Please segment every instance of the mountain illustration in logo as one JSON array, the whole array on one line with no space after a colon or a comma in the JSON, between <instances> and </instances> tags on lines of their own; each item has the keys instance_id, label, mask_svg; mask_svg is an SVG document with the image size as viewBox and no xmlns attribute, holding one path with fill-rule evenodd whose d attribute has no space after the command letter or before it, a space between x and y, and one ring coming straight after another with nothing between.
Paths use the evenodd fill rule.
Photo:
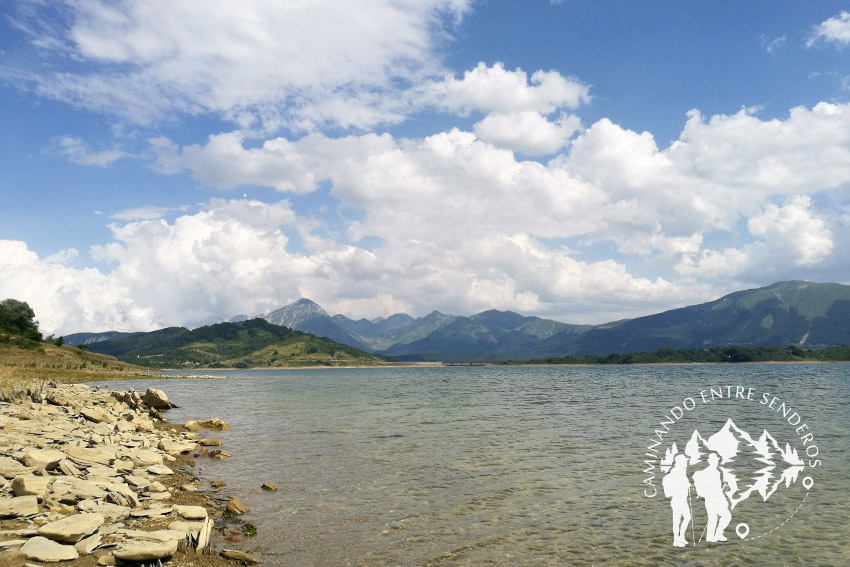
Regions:
<instances>
[{"instance_id":1,"label":"mountain illustration in logo","mask_svg":"<svg viewBox=\"0 0 850 567\"><path fill-rule=\"evenodd\" d=\"M754 493L758 493L765 502L783 483L787 488L796 481L805 464L795 449L786 442L784 449L766 429L756 439L736 425L732 419L728 419L722 428L707 438L703 437L698 430L694 430L684 449L684 453L688 458L688 466L697 467L704 462L709 454L716 453L719 457L719 468L723 474L724 483L723 490L733 509L736 505L750 497ZM679 451L675 443L666 452L660 463L662 472L669 471Z\"/></svg>"}]
</instances>

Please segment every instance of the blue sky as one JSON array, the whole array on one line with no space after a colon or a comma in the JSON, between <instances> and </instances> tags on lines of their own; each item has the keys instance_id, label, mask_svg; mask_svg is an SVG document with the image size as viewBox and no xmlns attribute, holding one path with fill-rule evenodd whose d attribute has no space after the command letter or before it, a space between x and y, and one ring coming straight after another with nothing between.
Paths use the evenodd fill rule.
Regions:
<instances>
[{"instance_id":1,"label":"blue sky","mask_svg":"<svg viewBox=\"0 0 850 567\"><path fill-rule=\"evenodd\" d=\"M0 42L0 121L0 295L30 302L46 332L145 330L171 325L193 325L266 312L306 296L333 313L372 318L402 311L421 316L434 309L464 315L495 307L572 322L598 323L713 299L729 291L790 279L848 282L846 242L850 223L850 5L845 2L645 2L409 0L282 2L29 2L4 4Z\"/></svg>"}]
</instances>

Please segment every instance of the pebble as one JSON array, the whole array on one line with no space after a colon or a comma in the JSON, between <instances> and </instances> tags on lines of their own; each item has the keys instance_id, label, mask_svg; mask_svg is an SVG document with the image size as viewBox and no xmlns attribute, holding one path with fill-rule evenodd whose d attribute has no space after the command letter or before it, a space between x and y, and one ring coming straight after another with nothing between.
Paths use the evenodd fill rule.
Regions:
<instances>
[{"instance_id":1,"label":"pebble","mask_svg":"<svg viewBox=\"0 0 850 567\"><path fill-rule=\"evenodd\" d=\"M155 429L156 411L174 407L160 391L150 389L141 397L136 391L112 392L89 386L51 383L45 390L43 403L35 404L25 391L0 406L0 546L8 550L4 554L20 554L20 566L28 560L46 563L75 560L78 556L95 554L98 565L112 565L126 561L154 562L172 557L188 534L206 548L213 518L222 514L199 506L169 505L172 496L165 485L153 479L175 474L167 464L198 448L198 436L192 433ZM136 530L137 521L155 517L165 517L170 529L154 531ZM203 429L225 430L231 428L224 421L213 419L196 423ZM236 497L227 504L230 510L246 511ZM180 487L185 492L197 492L197 486L187 483Z\"/></svg>"}]
</instances>

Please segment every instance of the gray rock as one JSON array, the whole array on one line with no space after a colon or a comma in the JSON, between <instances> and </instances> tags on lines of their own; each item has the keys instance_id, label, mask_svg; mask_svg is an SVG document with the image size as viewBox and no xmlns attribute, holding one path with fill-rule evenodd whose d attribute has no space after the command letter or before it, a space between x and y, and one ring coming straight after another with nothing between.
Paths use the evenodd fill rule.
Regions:
<instances>
[{"instance_id":1,"label":"gray rock","mask_svg":"<svg viewBox=\"0 0 850 567\"><path fill-rule=\"evenodd\" d=\"M140 476L134 475L126 475L124 478L127 484L136 488L141 489L147 488L151 484L150 480Z\"/></svg>"},{"instance_id":2,"label":"gray rock","mask_svg":"<svg viewBox=\"0 0 850 567\"><path fill-rule=\"evenodd\" d=\"M92 448L88 448L70 445L63 448L63 451L71 461L78 465L83 466L103 465L107 466L112 464L115 460L115 451L103 446Z\"/></svg>"},{"instance_id":3,"label":"gray rock","mask_svg":"<svg viewBox=\"0 0 850 567\"><path fill-rule=\"evenodd\" d=\"M6 499L0 499L0 517L23 517L38 514L38 504L37 497L33 495L28 495Z\"/></svg>"},{"instance_id":4,"label":"gray rock","mask_svg":"<svg viewBox=\"0 0 850 567\"><path fill-rule=\"evenodd\" d=\"M184 533L180 531L164 530L158 530L150 531L140 530L127 529L121 530L121 534L129 541L134 540L152 541L161 542L166 542L174 540L180 540L184 537Z\"/></svg>"},{"instance_id":5,"label":"gray rock","mask_svg":"<svg viewBox=\"0 0 850 567\"><path fill-rule=\"evenodd\" d=\"M66 458L58 463L58 466L64 475L69 476L78 477L83 473L68 459Z\"/></svg>"},{"instance_id":6,"label":"gray rock","mask_svg":"<svg viewBox=\"0 0 850 567\"><path fill-rule=\"evenodd\" d=\"M92 500L83 500L77 504L77 509L82 512L99 513L109 520L114 522L122 520L130 515L131 509L130 507Z\"/></svg>"},{"instance_id":7,"label":"gray rock","mask_svg":"<svg viewBox=\"0 0 850 567\"><path fill-rule=\"evenodd\" d=\"M60 451L53 449L47 449L29 448L23 453L19 459L25 466L40 469L50 470L57 467L60 462L65 458L65 454Z\"/></svg>"},{"instance_id":8,"label":"gray rock","mask_svg":"<svg viewBox=\"0 0 850 567\"><path fill-rule=\"evenodd\" d=\"M193 532L199 532L203 529L205 522L203 521L191 521L193 522L179 520L170 523L167 528L171 531L177 531L186 534Z\"/></svg>"},{"instance_id":9,"label":"gray rock","mask_svg":"<svg viewBox=\"0 0 850 567\"><path fill-rule=\"evenodd\" d=\"M18 476L31 473L36 469L33 467L27 467L23 465L18 461L10 457L0 456L0 476L11 480Z\"/></svg>"},{"instance_id":10,"label":"gray rock","mask_svg":"<svg viewBox=\"0 0 850 567\"><path fill-rule=\"evenodd\" d=\"M80 555L90 555L101 543L102 537L98 532L81 540L75 544L75 548Z\"/></svg>"},{"instance_id":11,"label":"gray rock","mask_svg":"<svg viewBox=\"0 0 850 567\"><path fill-rule=\"evenodd\" d=\"M73 477L63 476L61 477L56 477L52 487L53 498L65 502L69 501L74 502L86 499L96 499L106 497L107 493L94 482Z\"/></svg>"},{"instance_id":12,"label":"gray rock","mask_svg":"<svg viewBox=\"0 0 850 567\"><path fill-rule=\"evenodd\" d=\"M236 515L240 515L246 513L248 511L237 497L231 497L226 506L226 511L232 514Z\"/></svg>"},{"instance_id":13,"label":"gray rock","mask_svg":"<svg viewBox=\"0 0 850 567\"><path fill-rule=\"evenodd\" d=\"M233 550L225 549L220 552L220 556L224 557L224 558L251 564L255 564L259 563L259 560L253 556L245 552L238 550Z\"/></svg>"},{"instance_id":14,"label":"gray rock","mask_svg":"<svg viewBox=\"0 0 850 567\"><path fill-rule=\"evenodd\" d=\"M45 477L29 475L16 476L11 484L12 490L15 496L20 496L33 495L37 497L38 501L43 501L47 496L49 491L49 487L53 479L46 476Z\"/></svg>"},{"instance_id":15,"label":"gray rock","mask_svg":"<svg viewBox=\"0 0 850 567\"><path fill-rule=\"evenodd\" d=\"M135 540L121 544L112 552L116 559L127 561L149 561L173 556L177 552L178 540L174 539L163 542L148 540Z\"/></svg>"},{"instance_id":16,"label":"gray rock","mask_svg":"<svg viewBox=\"0 0 850 567\"><path fill-rule=\"evenodd\" d=\"M143 402L150 407L159 410L166 410L171 408L172 406L169 402L165 393L160 390L152 388L148 388L146 392L142 397Z\"/></svg>"},{"instance_id":17,"label":"gray rock","mask_svg":"<svg viewBox=\"0 0 850 567\"><path fill-rule=\"evenodd\" d=\"M104 516L98 513L81 513L72 515L57 521L46 524L37 530L39 535L60 542L74 544L95 532L98 528L104 524L105 520Z\"/></svg>"},{"instance_id":18,"label":"gray rock","mask_svg":"<svg viewBox=\"0 0 850 567\"><path fill-rule=\"evenodd\" d=\"M185 424L186 429L190 431L195 432L206 429L222 431L231 429L227 423L217 418L211 419L199 422L197 421L190 421Z\"/></svg>"},{"instance_id":19,"label":"gray rock","mask_svg":"<svg viewBox=\"0 0 850 567\"><path fill-rule=\"evenodd\" d=\"M152 465L146 468L146 471L151 474L160 475L170 475L174 474L173 470L166 466L161 464L157 465Z\"/></svg>"},{"instance_id":20,"label":"gray rock","mask_svg":"<svg viewBox=\"0 0 850 567\"><path fill-rule=\"evenodd\" d=\"M161 454L151 450L145 449L135 449L130 452L129 456L136 468L142 468L153 465L162 464L163 462L163 458Z\"/></svg>"},{"instance_id":21,"label":"gray rock","mask_svg":"<svg viewBox=\"0 0 850 567\"><path fill-rule=\"evenodd\" d=\"M20 552L25 558L45 562L55 562L75 560L79 557L79 554L73 546L60 544L40 536L31 539L21 547Z\"/></svg>"},{"instance_id":22,"label":"gray rock","mask_svg":"<svg viewBox=\"0 0 850 567\"><path fill-rule=\"evenodd\" d=\"M114 416L105 411L98 408L90 407L80 409L80 414L86 419L95 423L114 423L116 420Z\"/></svg>"},{"instance_id":23,"label":"gray rock","mask_svg":"<svg viewBox=\"0 0 850 567\"><path fill-rule=\"evenodd\" d=\"M174 508L178 515L187 520L203 520L207 518L207 511L203 506L175 505Z\"/></svg>"},{"instance_id":24,"label":"gray rock","mask_svg":"<svg viewBox=\"0 0 850 567\"><path fill-rule=\"evenodd\" d=\"M172 508L170 506L165 508L152 508L146 509L134 510L130 512L130 517L139 518L147 518L151 517L168 515L172 512Z\"/></svg>"},{"instance_id":25,"label":"gray rock","mask_svg":"<svg viewBox=\"0 0 850 567\"><path fill-rule=\"evenodd\" d=\"M192 442L178 442L164 437L159 444L159 448L171 455L175 456L193 451L196 447L196 443Z\"/></svg>"}]
</instances>

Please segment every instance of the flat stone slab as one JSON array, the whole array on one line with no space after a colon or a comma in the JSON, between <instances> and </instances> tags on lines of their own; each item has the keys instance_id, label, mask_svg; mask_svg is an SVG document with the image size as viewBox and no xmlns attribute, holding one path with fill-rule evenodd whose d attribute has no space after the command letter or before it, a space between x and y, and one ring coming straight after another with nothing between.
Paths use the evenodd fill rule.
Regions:
<instances>
[{"instance_id":1,"label":"flat stone slab","mask_svg":"<svg viewBox=\"0 0 850 567\"><path fill-rule=\"evenodd\" d=\"M20 549L20 553L27 559L31 559L36 561L49 562L71 561L78 558L79 554L73 546L60 544L44 537L36 536L28 541Z\"/></svg>"},{"instance_id":2,"label":"flat stone slab","mask_svg":"<svg viewBox=\"0 0 850 567\"><path fill-rule=\"evenodd\" d=\"M129 452L129 457L137 468L142 468L163 463L163 458L160 453L147 449L135 449Z\"/></svg>"},{"instance_id":3,"label":"flat stone slab","mask_svg":"<svg viewBox=\"0 0 850 567\"><path fill-rule=\"evenodd\" d=\"M96 533L81 540L75 544L75 548L80 555L90 555L101 544L102 538L101 534Z\"/></svg>"},{"instance_id":4,"label":"flat stone slab","mask_svg":"<svg viewBox=\"0 0 850 567\"><path fill-rule=\"evenodd\" d=\"M187 520L202 520L207 518L207 511L203 506L175 505L174 508L178 515Z\"/></svg>"},{"instance_id":5,"label":"flat stone slab","mask_svg":"<svg viewBox=\"0 0 850 567\"><path fill-rule=\"evenodd\" d=\"M166 508L153 508L137 510L132 510L129 515L130 517L139 518L144 518L168 515L174 510L170 507Z\"/></svg>"},{"instance_id":6,"label":"flat stone slab","mask_svg":"<svg viewBox=\"0 0 850 567\"><path fill-rule=\"evenodd\" d=\"M137 540L120 544L112 553L115 558L126 561L147 561L159 559L172 556L176 553L178 545L178 540L174 539L163 542L148 540L145 541Z\"/></svg>"},{"instance_id":7,"label":"flat stone slab","mask_svg":"<svg viewBox=\"0 0 850 567\"><path fill-rule=\"evenodd\" d=\"M83 500L77 504L77 509L82 512L97 513L101 514L110 521L118 521L130 516L131 508L115 504L90 500Z\"/></svg>"},{"instance_id":8,"label":"flat stone slab","mask_svg":"<svg viewBox=\"0 0 850 567\"><path fill-rule=\"evenodd\" d=\"M43 468L48 470L56 467L65 457L64 453L55 449L47 449L29 448L21 455L20 460L26 467L33 467L37 469Z\"/></svg>"},{"instance_id":9,"label":"flat stone slab","mask_svg":"<svg viewBox=\"0 0 850 567\"><path fill-rule=\"evenodd\" d=\"M102 489L93 481L66 476L55 477L52 490L56 498L61 499L66 494L72 498L78 500L104 498L107 492Z\"/></svg>"},{"instance_id":10,"label":"flat stone slab","mask_svg":"<svg viewBox=\"0 0 850 567\"><path fill-rule=\"evenodd\" d=\"M59 542L73 544L95 532L98 528L104 524L105 520L104 516L98 513L81 513L72 515L57 521L46 524L37 530L39 535Z\"/></svg>"},{"instance_id":11,"label":"flat stone slab","mask_svg":"<svg viewBox=\"0 0 850 567\"><path fill-rule=\"evenodd\" d=\"M168 530L184 533L184 535L191 532L199 532L204 526L204 521L173 521L168 526Z\"/></svg>"},{"instance_id":12,"label":"flat stone slab","mask_svg":"<svg viewBox=\"0 0 850 567\"><path fill-rule=\"evenodd\" d=\"M74 446L66 446L62 450L68 458L76 464L82 466L103 465L107 466L112 464L115 460L114 450L107 449L106 447L89 448Z\"/></svg>"},{"instance_id":13,"label":"flat stone slab","mask_svg":"<svg viewBox=\"0 0 850 567\"><path fill-rule=\"evenodd\" d=\"M196 448L196 443L192 442L180 442L165 438L160 441L159 446L160 449L174 456L185 453L189 453Z\"/></svg>"},{"instance_id":14,"label":"flat stone slab","mask_svg":"<svg viewBox=\"0 0 850 567\"><path fill-rule=\"evenodd\" d=\"M140 476L134 475L125 475L124 479L128 485L141 489L147 488L152 482L148 479Z\"/></svg>"},{"instance_id":15,"label":"flat stone slab","mask_svg":"<svg viewBox=\"0 0 850 567\"><path fill-rule=\"evenodd\" d=\"M150 531L140 530L124 529L119 531L127 541L139 540L165 542L176 540L181 540L186 536L183 532L176 530L156 530Z\"/></svg>"},{"instance_id":16,"label":"flat stone slab","mask_svg":"<svg viewBox=\"0 0 850 567\"><path fill-rule=\"evenodd\" d=\"M192 432L200 431L205 429L222 431L231 429L230 428L229 424L219 419L216 418L198 422L199 421L190 421L185 424L186 429Z\"/></svg>"},{"instance_id":17,"label":"flat stone slab","mask_svg":"<svg viewBox=\"0 0 850 567\"><path fill-rule=\"evenodd\" d=\"M225 549L220 552L220 556L231 560L240 561L250 564L255 564L259 563L259 560L253 556L245 552L238 550Z\"/></svg>"},{"instance_id":18,"label":"flat stone slab","mask_svg":"<svg viewBox=\"0 0 850 567\"><path fill-rule=\"evenodd\" d=\"M98 408L91 407L89 408L84 408L80 410L80 414L86 419L95 423L115 423L115 417L105 411Z\"/></svg>"},{"instance_id":19,"label":"flat stone slab","mask_svg":"<svg viewBox=\"0 0 850 567\"><path fill-rule=\"evenodd\" d=\"M170 468L164 465L161 464L157 465L152 465L146 468L146 471L151 474L158 475L173 475L174 471Z\"/></svg>"},{"instance_id":20,"label":"flat stone slab","mask_svg":"<svg viewBox=\"0 0 850 567\"><path fill-rule=\"evenodd\" d=\"M0 475L7 479L13 479L17 476L31 473L36 469L33 467L26 467L18 461L10 457L0 456Z\"/></svg>"},{"instance_id":21,"label":"flat stone slab","mask_svg":"<svg viewBox=\"0 0 850 567\"><path fill-rule=\"evenodd\" d=\"M21 496L32 495L36 496L39 501L43 501L46 497L48 493L49 487L53 479L50 477L45 477L29 475L23 475L15 478L11 484L12 490L15 496Z\"/></svg>"},{"instance_id":22,"label":"flat stone slab","mask_svg":"<svg viewBox=\"0 0 850 567\"><path fill-rule=\"evenodd\" d=\"M38 504L37 497L33 495L28 495L7 499L0 499L0 517L20 517L38 514Z\"/></svg>"}]
</instances>

